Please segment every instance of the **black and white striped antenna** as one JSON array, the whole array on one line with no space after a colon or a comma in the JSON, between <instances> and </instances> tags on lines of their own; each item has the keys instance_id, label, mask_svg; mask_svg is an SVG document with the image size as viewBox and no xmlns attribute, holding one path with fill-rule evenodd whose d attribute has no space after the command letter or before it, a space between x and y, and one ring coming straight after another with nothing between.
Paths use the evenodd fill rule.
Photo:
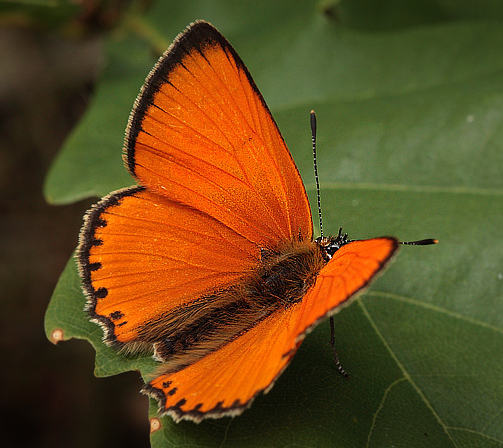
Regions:
<instances>
[{"instance_id":1,"label":"black and white striped antenna","mask_svg":"<svg viewBox=\"0 0 503 448\"><path fill-rule=\"evenodd\" d=\"M316 184L317 198L318 211L319 217L320 233L321 239L323 237L322 215L320 189L317 165L316 150L316 125L317 125L315 113L313 109L310 114L310 118L312 139L313 160L315 180Z\"/></svg>"}]
</instances>

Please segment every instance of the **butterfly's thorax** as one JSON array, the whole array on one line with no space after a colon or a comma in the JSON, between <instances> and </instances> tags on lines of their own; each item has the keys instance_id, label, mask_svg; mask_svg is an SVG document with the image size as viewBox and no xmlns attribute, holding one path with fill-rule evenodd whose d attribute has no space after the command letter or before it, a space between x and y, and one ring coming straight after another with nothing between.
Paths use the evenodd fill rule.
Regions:
<instances>
[{"instance_id":1,"label":"butterfly's thorax","mask_svg":"<svg viewBox=\"0 0 503 448\"><path fill-rule=\"evenodd\" d=\"M262 250L262 255L260 267L251 281L250 292L251 297L259 297L271 306L286 307L301 300L308 290L313 285L320 270L326 263L323 252L323 248L315 242L288 243L277 251Z\"/></svg>"},{"instance_id":2,"label":"butterfly's thorax","mask_svg":"<svg viewBox=\"0 0 503 448\"><path fill-rule=\"evenodd\" d=\"M310 288L314 286L319 272L327 262L322 245L311 241L304 241L285 244L274 250L261 249L260 261L254 270L242 278L241 282L220 290L209 292L190 304L174 310L159 322L164 324L164 329L159 325L157 339L153 341L157 358L164 362L163 370L175 371L180 369L220 347L251 328L266 317L279 310L283 310L302 300ZM149 326L150 330L155 323L150 322Z\"/></svg>"}]
</instances>

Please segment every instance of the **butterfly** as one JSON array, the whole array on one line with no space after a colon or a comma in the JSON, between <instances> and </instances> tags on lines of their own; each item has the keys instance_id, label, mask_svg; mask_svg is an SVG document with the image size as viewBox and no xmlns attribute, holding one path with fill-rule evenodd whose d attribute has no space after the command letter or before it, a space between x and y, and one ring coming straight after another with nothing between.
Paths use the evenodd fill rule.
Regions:
<instances>
[{"instance_id":1,"label":"butterfly","mask_svg":"<svg viewBox=\"0 0 503 448\"><path fill-rule=\"evenodd\" d=\"M103 328L105 343L126 353L151 353L160 365L142 391L159 401L160 414L170 414L176 421L184 419L196 420L241 414L260 392L268 392L294 356L306 334L321 321L349 303L391 259L400 244L396 238L388 237L352 241L344 234L314 239L310 204L297 167L264 100L242 60L226 39L209 23L198 20L181 33L151 71L136 100L128 122L123 157L126 166L139 185L112 192L86 213L77 255L89 317Z\"/></svg>"}]
</instances>

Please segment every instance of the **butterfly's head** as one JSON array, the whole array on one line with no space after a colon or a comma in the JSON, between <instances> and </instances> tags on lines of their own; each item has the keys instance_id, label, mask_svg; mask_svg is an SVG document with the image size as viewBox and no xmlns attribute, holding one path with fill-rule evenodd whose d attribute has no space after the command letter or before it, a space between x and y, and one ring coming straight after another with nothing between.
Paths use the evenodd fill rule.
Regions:
<instances>
[{"instance_id":1,"label":"butterfly's head","mask_svg":"<svg viewBox=\"0 0 503 448\"><path fill-rule=\"evenodd\" d=\"M337 250L341 248L344 245L352 241L348 239L348 233L342 233L342 227L341 227L337 236L322 237L318 237L314 242L321 247L323 255L326 261L329 261Z\"/></svg>"}]
</instances>

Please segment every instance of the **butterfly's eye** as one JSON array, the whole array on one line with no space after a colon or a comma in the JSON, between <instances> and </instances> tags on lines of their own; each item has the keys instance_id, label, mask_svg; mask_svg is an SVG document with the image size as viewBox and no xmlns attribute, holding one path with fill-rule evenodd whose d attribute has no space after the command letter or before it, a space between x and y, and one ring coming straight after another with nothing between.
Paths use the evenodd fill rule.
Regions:
<instances>
[{"instance_id":1,"label":"butterfly's eye","mask_svg":"<svg viewBox=\"0 0 503 448\"><path fill-rule=\"evenodd\" d=\"M320 237L315 240L316 244L317 244L321 247L323 255L326 261L329 261L333 256L337 250L347 243L352 242L348 238L348 233L342 234L342 229L340 229L338 235L327 238L325 237Z\"/></svg>"}]
</instances>

